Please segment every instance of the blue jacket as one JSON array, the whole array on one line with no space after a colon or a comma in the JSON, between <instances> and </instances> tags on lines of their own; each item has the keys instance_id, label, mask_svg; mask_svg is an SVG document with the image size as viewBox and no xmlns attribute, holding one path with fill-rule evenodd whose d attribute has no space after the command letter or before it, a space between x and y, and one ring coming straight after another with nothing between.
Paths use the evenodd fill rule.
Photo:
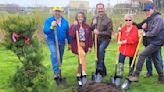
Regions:
<instances>
[{"instance_id":1,"label":"blue jacket","mask_svg":"<svg viewBox=\"0 0 164 92\"><path fill-rule=\"evenodd\" d=\"M69 45L71 40L71 39L69 35L69 31L68 33L69 29L69 25L67 20L62 17L61 22L61 26L57 25L56 28L58 35L57 33L58 38L58 42L61 43L65 43L65 39L67 39ZM45 23L44 24L43 31L46 35L47 40L49 41L52 40L50 41L55 41L55 39L54 30L51 30L50 27L53 20L54 22L55 18L54 16L49 17L51 18L46 19Z\"/></svg>"}]
</instances>

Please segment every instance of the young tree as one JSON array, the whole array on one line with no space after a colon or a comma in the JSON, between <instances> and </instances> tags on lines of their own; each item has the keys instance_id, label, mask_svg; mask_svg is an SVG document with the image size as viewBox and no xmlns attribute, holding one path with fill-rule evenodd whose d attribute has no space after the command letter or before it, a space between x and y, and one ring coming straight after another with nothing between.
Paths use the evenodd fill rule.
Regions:
<instances>
[{"instance_id":1,"label":"young tree","mask_svg":"<svg viewBox=\"0 0 164 92\"><path fill-rule=\"evenodd\" d=\"M2 24L1 23L1 28L5 30L6 32L6 34L4 46L8 49L14 52L17 56L19 60L22 64L20 68L19 67L15 74L12 78L11 80L11 84L15 89L16 92L46 92L48 88L48 85L46 73L45 71L46 69L42 64L42 53L40 48L36 37L33 37L33 33L34 34L36 30L37 24L32 18L28 17L22 17L19 16L15 17L9 17L8 19L4 20Z\"/></svg>"}]
</instances>

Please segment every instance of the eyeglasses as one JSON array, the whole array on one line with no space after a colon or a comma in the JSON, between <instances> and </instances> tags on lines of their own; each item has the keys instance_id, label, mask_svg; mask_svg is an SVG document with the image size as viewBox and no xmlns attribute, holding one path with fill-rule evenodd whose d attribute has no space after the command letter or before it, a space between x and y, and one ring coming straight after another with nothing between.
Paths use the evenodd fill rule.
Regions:
<instances>
[{"instance_id":1,"label":"eyeglasses","mask_svg":"<svg viewBox=\"0 0 164 92\"><path fill-rule=\"evenodd\" d=\"M124 20L127 21L133 21L131 20Z\"/></svg>"}]
</instances>

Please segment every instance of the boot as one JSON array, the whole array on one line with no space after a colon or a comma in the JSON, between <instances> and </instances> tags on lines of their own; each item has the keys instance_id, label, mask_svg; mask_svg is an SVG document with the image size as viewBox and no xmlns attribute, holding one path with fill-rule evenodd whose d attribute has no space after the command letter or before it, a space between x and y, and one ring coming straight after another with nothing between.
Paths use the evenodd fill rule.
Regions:
<instances>
[{"instance_id":1,"label":"boot","mask_svg":"<svg viewBox=\"0 0 164 92\"><path fill-rule=\"evenodd\" d=\"M139 80L139 75L138 75L134 72L135 73L129 76L128 77L129 81L134 82L138 82Z\"/></svg>"}]
</instances>

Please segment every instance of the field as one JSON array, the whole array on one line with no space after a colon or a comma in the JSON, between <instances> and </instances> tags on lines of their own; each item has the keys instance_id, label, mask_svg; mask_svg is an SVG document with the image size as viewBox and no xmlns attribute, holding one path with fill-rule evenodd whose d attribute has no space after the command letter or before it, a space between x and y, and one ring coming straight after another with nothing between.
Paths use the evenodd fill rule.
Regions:
<instances>
[{"instance_id":1,"label":"field","mask_svg":"<svg viewBox=\"0 0 164 92\"><path fill-rule=\"evenodd\" d=\"M44 66L46 66L50 85L49 85L51 92L72 92L72 88L75 87L76 87L77 83L76 80L77 60L77 56L76 56L69 51L65 47L65 51L63 59L62 71L63 77L64 75L67 79L68 84L68 88L58 88L56 85L54 80L53 79L53 75L52 68L50 62L50 56L49 51L45 42L43 42L40 46L43 50L44 61L43 62ZM16 71L17 67L21 66L21 63L19 62L17 57L11 51L7 50L1 45L0 46L0 92L13 92L12 89L9 84L9 78L13 76L13 75ZM143 77L146 72L145 66L145 64L140 78L140 82L138 83L132 83L129 90L126 92L163 92L164 88L164 85L162 84L158 84L157 81L158 76L155 69L153 71L153 77L149 78L145 78ZM116 58L116 53L117 45L113 39L112 41L109 45L106 51L106 56L105 61L107 68L108 74L103 80L103 82L108 82L109 78L109 76L114 74L114 69ZM92 49L92 52L87 54L87 71L88 77L87 75L88 80L91 80L91 72L94 72L95 70L94 52ZM123 16L111 16L113 17L114 27L115 31L122 20L123 22L123 18L119 18ZM43 20L47 17L45 16L41 16L40 15L39 20L40 25L38 31L41 35L40 38L40 39L44 40L43 39L42 33L41 33ZM128 59L126 59L125 70L124 75L124 79L128 73ZM137 16L134 20L139 21L144 18L142 16L141 18L142 14L141 16ZM142 44L140 49L142 52L143 47ZM163 58L164 56L164 50L162 50L163 54ZM2 34L2 29L1 32Z\"/></svg>"}]
</instances>

